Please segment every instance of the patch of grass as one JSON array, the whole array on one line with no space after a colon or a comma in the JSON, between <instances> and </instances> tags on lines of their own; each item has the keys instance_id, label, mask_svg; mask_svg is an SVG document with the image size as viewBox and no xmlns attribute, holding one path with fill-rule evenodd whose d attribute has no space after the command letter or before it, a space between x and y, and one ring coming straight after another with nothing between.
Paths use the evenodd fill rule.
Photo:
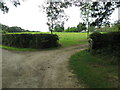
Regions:
<instances>
[{"instance_id":1,"label":"patch of grass","mask_svg":"<svg viewBox=\"0 0 120 90\"><path fill-rule=\"evenodd\" d=\"M54 33L57 34L59 37L59 43L64 47L73 46L71 45L85 44L87 43L87 39L86 36L87 38L86 33L74 33L70 32L72 33L68 33L62 32L64 33Z\"/></svg>"},{"instance_id":2,"label":"patch of grass","mask_svg":"<svg viewBox=\"0 0 120 90\"><path fill-rule=\"evenodd\" d=\"M94 56L92 55L88 52L84 50L85 51L80 51L82 52L77 53L70 58L70 67L77 76L79 81L81 82L82 81L90 88L117 88L118 82L118 67L119 66L115 65L104 63L106 59L98 57L99 56Z\"/></svg>"},{"instance_id":3,"label":"patch of grass","mask_svg":"<svg viewBox=\"0 0 120 90\"><path fill-rule=\"evenodd\" d=\"M0 45L0 48L2 48L10 50L21 51L35 51L37 49L27 48L19 48L11 47L3 45Z\"/></svg>"}]
</instances>

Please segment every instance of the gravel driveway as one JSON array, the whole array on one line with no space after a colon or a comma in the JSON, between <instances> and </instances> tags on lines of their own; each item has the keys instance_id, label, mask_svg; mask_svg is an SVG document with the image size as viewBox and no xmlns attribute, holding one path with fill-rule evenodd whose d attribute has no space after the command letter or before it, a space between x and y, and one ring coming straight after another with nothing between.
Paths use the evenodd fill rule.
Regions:
<instances>
[{"instance_id":1,"label":"gravel driveway","mask_svg":"<svg viewBox=\"0 0 120 90\"><path fill-rule=\"evenodd\" d=\"M70 71L68 67L69 61L70 56L77 52L84 49L88 47L88 45L75 45L77 46L66 47L68 48L63 48L55 50L36 51L11 51L3 49L2 50L2 87L5 88L81 88L84 87L79 84L78 83L76 76Z\"/></svg>"}]
</instances>

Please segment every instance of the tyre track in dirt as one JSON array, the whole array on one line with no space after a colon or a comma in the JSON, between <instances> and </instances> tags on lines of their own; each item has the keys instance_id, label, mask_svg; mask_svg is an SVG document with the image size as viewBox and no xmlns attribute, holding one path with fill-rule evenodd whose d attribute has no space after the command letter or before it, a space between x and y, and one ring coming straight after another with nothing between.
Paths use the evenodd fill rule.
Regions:
<instances>
[{"instance_id":1,"label":"tyre track in dirt","mask_svg":"<svg viewBox=\"0 0 120 90\"><path fill-rule=\"evenodd\" d=\"M37 51L25 51L27 52L19 51L10 51L2 49L2 87L5 88L83 88L78 82L76 76L68 69L69 61L70 56L79 51L87 48L89 46L87 45L75 45L77 46L72 46L70 47L53 50Z\"/></svg>"}]
</instances>

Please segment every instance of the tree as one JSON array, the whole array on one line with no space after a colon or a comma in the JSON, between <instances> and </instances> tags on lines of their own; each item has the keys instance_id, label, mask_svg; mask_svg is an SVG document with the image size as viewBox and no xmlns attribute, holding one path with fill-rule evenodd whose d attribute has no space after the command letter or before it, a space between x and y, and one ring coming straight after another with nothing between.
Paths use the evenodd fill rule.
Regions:
<instances>
[{"instance_id":1,"label":"tree","mask_svg":"<svg viewBox=\"0 0 120 90\"><path fill-rule=\"evenodd\" d=\"M59 25L59 24L55 26L54 31L55 32L63 32L64 30L64 23L61 25Z\"/></svg>"},{"instance_id":2,"label":"tree","mask_svg":"<svg viewBox=\"0 0 120 90\"><path fill-rule=\"evenodd\" d=\"M51 30L51 35L56 25L58 25L62 26L62 25L64 22L65 21L69 18L67 17L69 16L65 15L64 10L64 8L67 8L67 1L66 3L62 2L46 2L46 3L45 7L44 5L43 8L47 15L47 20L48 18L47 24L49 28L50 32Z\"/></svg>"},{"instance_id":3,"label":"tree","mask_svg":"<svg viewBox=\"0 0 120 90\"><path fill-rule=\"evenodd\" d=\"M67 27L69 28L64 31L66 32L78 32L77 28L75 27Z\"/></svg>"},{"instance_id":4,"label":"tree","mask_svg":"<svg viewBox=\"0 0 120 90\"><path fill-rule=\"evenodd\" d=\"M77 29L79 33L80 32L84 30L86 30L86 24L84 23L80 23L77 25Z\"/></svg>"},{"instance_id":5,"label":"tree","mask_svg":"<svg viewBox=\"0 0 120 90\"><path fill-rule=\"evenodd\" d=\"M111 30L116 31L120 31L120 20L118 20L118 22L117 20L111 28Z\"/></svg>"},{"instance_id":6,"label":"tree","mask_svg":"<svg viewBox=\"0 0 120 90\"><path fill-rule=\"evenodd\" d=\"M81 5L80 9L81 11L81 16L83 20L87 26L87 38L89 38L89 36L90 28L89 30L91 19L90 21L91 17L91 12L92 14L91 9L91 3L85 2L84 1Z\"/></svg>"},{"instance_id":7,"label":"tree","mask_svg":"<svg viewBox=\"0 0 120 90\"><path fill-rule=\"evenodd\" d=\"M14 26L12 28L11 26L8 30L8 32L24 32L25 30L20 27Z\"/></svg>"},{"instance_id":8,"label":"tree","mask_svg":"<svg viewBox=\"0 0 120 90\"><path fill-rule=\"evenodd\" d=\"M81 9L80 7L81 12L84 22L88 23L87 24L88 32L87 31L87 36L89 36L89 29L90 25L95 26L97 26L99 29L102 25L110 23L109 20L110 15L112 14L115 9L116 8L120 7L120 1L116 2L114 1L112 2L84 2L80 5ZM91 21L90 18L93 18L94 20L95 21Z\"/></svg>"},{"instance_id":9,"label":"tree","mask_svg":"<svg viewBox=\"0 0 120 90\"><path fill-rule=\"evenodd\" d=\"M115 25L117 28L119 32L120 30L120 21L119 19Z\"/></svg>"},{"instance_id":10,"label":"tree","mask_svg":"<svg viewBox=\"0 0 120 90\"><path fill-rule=\"evenodd\" d=\"M94 32L96 29L94 28L96 27L92 25L91 24L89 28L90 32Z\"/></svg>"},{"instance_id":11,"label":"tree","mask_svg":"<svg viewBox=\"0 0 120 90\"><path fill-rule=\"evenodd\" d=\"M10 27L6 25L0 24L2 32L25 32L30 30L25 30L20 27L16 26L14 26Z\"/></svg>"},{"instance_id":12,"label":"tree","mask_svg":"<svg viewBox=\"0 0 120 90\"><path fill-rule=\"evenodd\" d=\"M0 6L1 12L2 10L4 14L7 13L8 13L9 9L9 8L6 4L7 1L5 0L1 0L0 2ZM20 4L19 0L10 0L12 4L16 7L19 5L20 5Z\"/></svg>"},{"instance_id":13,"label":"tree","mask_svg":"<svg viewBox=\"0 0 120 90\"><path fill-rule=\"evenodd\" d=\"M92 25L97 26L98 26L99 29L102 25L104 25L110 23L109 20L110 15L112 14L116 7L115 6L115 2L93 2L91 8L92 12L91 17L96 18L94 22L93 21Z\"/></svg>"},{"instance_id":14,"label":"tree","mask_svg":"<svg viewBox=\"0 0 120 90\"><path fill-rule=\"evenodd\" d=\"M7 25L0 24L2 32L8 32L9 28Z\"/></svg>"}]
</instances>

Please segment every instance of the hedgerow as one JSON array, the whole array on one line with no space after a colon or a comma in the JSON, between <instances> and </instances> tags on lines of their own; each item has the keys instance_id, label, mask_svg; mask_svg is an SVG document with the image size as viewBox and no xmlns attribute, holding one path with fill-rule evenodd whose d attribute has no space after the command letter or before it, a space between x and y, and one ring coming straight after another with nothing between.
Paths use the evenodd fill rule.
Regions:
<instances>
[{"instance_id":1,"label":"hedgerow","mask_svg":"<svg viewBox=\"0 0 120 90\"><path fill-rule=\"evenodd\" d=\"M115 50L118 49L116 50L120 49L120 38L119 40L120 36L120 32L116 32L104 33L103 34L96 32L98 33L94 32L96 33L92 33L90 36L90 37L93 41L93 45L92 48L95 49L105 48L110 47L110 48Z\"/></svg>"},{"instance_id":2,"label":"hedgerow","mask_svg":"<svg viewBox=\"0 0 120 90\"><path fill-rule=\"evenodd\" d=\"M92 40L92 49L91 50L92 54L96 54L107 55L111 56L111 58L116 58L116 62L115 60L111 62L118 63L118 61L120 57L120 38L119 40L120 36L120 32L112 32L106 33L100 34L102 33L94 32L96 33L92 33L90 36L90 37Z\"/></svg>"},{"instance_id":3,"label":"hedgerow","mask_svg":"<svg viewBox=\"0 0 120 90\"><path fill-rule=\"evenodd\" d=\"M59 45L58 41L59 39L57 35L53 34L5 34L3 35L2 36L2 43L3 45L15 47L20 48L45 48L58 47Z\"/></svg>"}]
</instances>

